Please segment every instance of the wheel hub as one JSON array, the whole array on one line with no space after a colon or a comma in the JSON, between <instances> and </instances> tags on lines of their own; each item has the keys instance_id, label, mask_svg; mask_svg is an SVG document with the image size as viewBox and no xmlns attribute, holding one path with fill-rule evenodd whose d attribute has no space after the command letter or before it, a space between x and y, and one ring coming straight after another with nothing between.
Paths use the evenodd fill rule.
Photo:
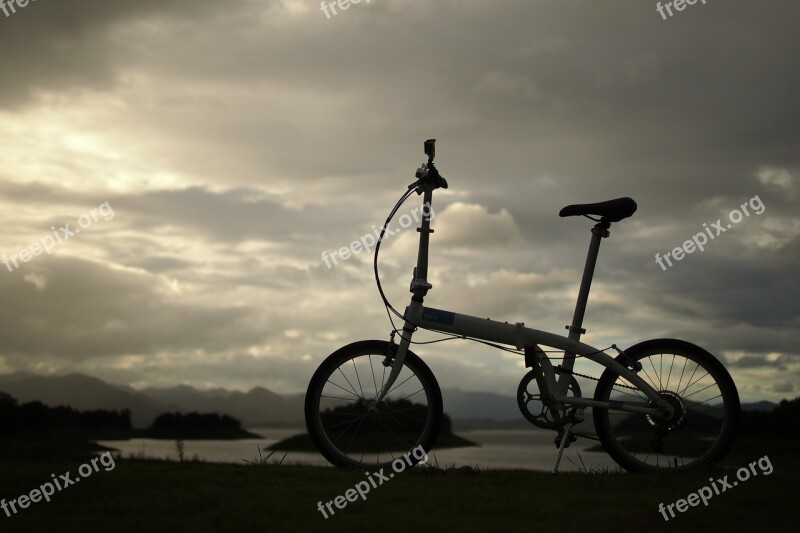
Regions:
<instances>
[{"instance_id":1,"label":"wheel hub","mask_svg":"<svg viewBox=\"0 0 800 533\"><path fill-rule=\"evenodd\" d=\"M665 426L668 430L672 430L681 426L685 420L686 414L686 409L683 402L678 394L671 391L658 391L659 396L671 406L672 412L671 416L646 415L648 422L653 426ZM650 405L655 405L652 401Z\"/></svg>"},{"instance_id":2,"label":"wheel hub","mask_svg":"<svg viewBox=\"0 0 800 533\"><path fill-rule=\"evenodd\" d=\"M370 416L378 413L384 410L386 406L386 401L371 401L367 407L367 412Z\"/></svg>"}]
</instances>

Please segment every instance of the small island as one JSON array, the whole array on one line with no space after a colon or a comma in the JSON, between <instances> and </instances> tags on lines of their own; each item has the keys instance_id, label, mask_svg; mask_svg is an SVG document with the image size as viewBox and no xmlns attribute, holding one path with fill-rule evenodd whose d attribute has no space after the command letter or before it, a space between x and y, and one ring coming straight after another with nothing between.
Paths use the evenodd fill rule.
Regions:
<instances>
[{"instance_id":1,"label":"small island","mask_svg":"<svg viewBox=\"0 0 800 533\"><path fill-rule=\"evenodd\" d=\"M261 436L247 431L243 429L240 421L228 415L222 415L215 413L193 413L166 413L158 416L149 428L142 430L134 430L136 434L132 437L168 440L224 440L261 438Z\"/></svg>"},{"instance_id":2,"label":"small island","mask_svg":"<svg viewBox=\"0 0 800 533\"><path fill-rule=\"evenodd\" d=\"M427 415L427 406L413 403L407 400L385 401L382 406L383 416L379 423L383 430L370 433L362 439L354 438L352 425L341 422L343 417L352 417L363 418L367 410L366 401L361 400L333 408L326 409L321 415L323 426L329 428L329 435L334 441L341 436L348 440L348 449L353 452L372 452L395 451L402 452L413 447L423 429L423 425ZM443 414L439 434L433 449L466 447L478 445L453 433L451 419L447 414ZM313 452L318 451L310 436L306 432L288 438L271 445L266 449L278 451ZM402 414L402 421L395 415ZM331 431L332 428L339 428L339 431Z\"/></svg>"}]
</instances>

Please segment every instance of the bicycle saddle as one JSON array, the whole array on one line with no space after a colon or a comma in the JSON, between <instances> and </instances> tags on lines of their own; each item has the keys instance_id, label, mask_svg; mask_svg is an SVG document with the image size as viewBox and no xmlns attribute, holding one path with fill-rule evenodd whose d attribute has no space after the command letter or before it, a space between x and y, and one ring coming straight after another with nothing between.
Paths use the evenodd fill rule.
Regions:
<instances>
[{"instance_id":1,"label":"bicycle saddle","mask_svg":"<svg viewBox=\"0 0 800 533\"><path fill-rule=\"evenodd\" d=\"M631 216L637 209L637 205L635 201L628 197L625 197L597 203L568 205L559 212L560 217L587 215L599 216L605 222L618 222Z\"/></svg>"}]
</instances>

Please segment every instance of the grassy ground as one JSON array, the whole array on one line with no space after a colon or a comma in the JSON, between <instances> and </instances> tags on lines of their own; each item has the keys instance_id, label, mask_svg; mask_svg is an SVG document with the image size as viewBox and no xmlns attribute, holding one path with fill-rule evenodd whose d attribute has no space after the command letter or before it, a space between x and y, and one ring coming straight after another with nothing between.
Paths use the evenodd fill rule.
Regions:
<instances>
[{"instance_id":1,"label":"grassy ground","mask_svg":"<svg viewBox=\"0 0 800 533\"><path fill-rule=\"evenodd\" d=\"M800 463L795 457L796 441L764 443L743 440L723 464L711 471L672 476L590 473L550 474L522 471L438 470L421 467L400 474L369 492L366 501L357 500L327 519L317 510L317 502L331 500L367 477L362 472L344 472L329 468L295 466L223 465L118 460L113 471L101 470L56 494L50 503L39 502L9 518L0 510L0 531L225 531L261 529L265 531L359 531L377 529L384 531L519 531L536 528L557 527L559 531L638 531L651 530L714 531L758 529L762 531L796 531L793 510ZM658 512L658 502L671 503L708 484L708 477L735 479L735 470L767 454L775 470L769 477L761 474L711 499L708 507L694 507L666 523ZM74 478L81 460L47 462L0 462L0 498L12 499L69 470ZM554 511L570 496L577 499L557 515Z\"/></svg>"}]
</instances>

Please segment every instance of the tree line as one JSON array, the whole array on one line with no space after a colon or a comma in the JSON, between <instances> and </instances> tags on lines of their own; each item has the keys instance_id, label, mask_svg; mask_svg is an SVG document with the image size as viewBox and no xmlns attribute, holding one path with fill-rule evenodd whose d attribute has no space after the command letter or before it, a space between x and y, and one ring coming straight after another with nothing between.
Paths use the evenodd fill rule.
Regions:
<instances>
[{"instance_id":1,"label":"tree line","mask_svg":"<svg viewBox=\"0 0 800 533\"><path fill-rule=\"evenodd\" d=\"M113 410L103 410L79 411L67 406L49 407L38 401L21 404L14 398L6 393L0 392L0 431L15 431L76 428L81 429L131 429L131 411L127 409L119 411Z\"/></svg>"},{"instance_id":2,"label":"tree line","mask_svg":"<svg viewBox=\"0 0 800 533\"><path fill-rule=\"evenodd\" d=\"M0 432L5 432L54 429L99 429L132 430L130 409L79 411L67 406L50 407L38 401L21 404L13 397L6 393L0 391ZM170 430L241 430L241 422L231 416L212 413L182 413L177 412L160 414L148 429L161 431Z\"/></svg>"}]
</instances>

